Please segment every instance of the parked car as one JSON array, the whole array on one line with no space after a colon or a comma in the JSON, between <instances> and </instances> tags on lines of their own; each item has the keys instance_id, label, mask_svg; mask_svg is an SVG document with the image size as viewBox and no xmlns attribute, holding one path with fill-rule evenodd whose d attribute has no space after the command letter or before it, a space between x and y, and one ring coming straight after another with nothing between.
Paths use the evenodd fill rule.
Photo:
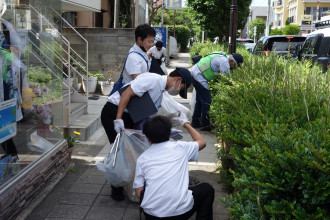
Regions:
<instances>
[{"instance_id":1,"label":"parked car","mask_svg":"<svg viewBox=\"0 0 330 220\"><path fill-rule=\"evenodd\" d=\"M288 54L290 54L290 58L293 58L297 56L296 49L298 45L302 45L305 41L306 37L294 35L274 35L270 36L265 36L260 38L257 42L255 47L253 51L253 54L262 54L266 55L271 52L275 52L277 55L288 56Z\"/></svg>"},{"instance_id":2,"label":"parked car","mask_svg":"<svg viewBox=\"0 0 330 220\"><path fill-rule=\"evenodd\" d=\"M324 72L326 72L329 68L330 70L330 28L323 28L325 29L320 29L309 34L303 45L297 47L299 60L310 59L314 62L318 62L317 63L322 66Z\"/></svg>"},{"instance_id":3,"label":"parked car","mask_svg":"<svg viewBox=\"0 0 330 220\"><path fill-rule=\"evenodd\" d=\"M245 38L237 38L236 41L243 44L250 43L254 43L254 40L253 39Z\"/></svg>"}]
</instances>

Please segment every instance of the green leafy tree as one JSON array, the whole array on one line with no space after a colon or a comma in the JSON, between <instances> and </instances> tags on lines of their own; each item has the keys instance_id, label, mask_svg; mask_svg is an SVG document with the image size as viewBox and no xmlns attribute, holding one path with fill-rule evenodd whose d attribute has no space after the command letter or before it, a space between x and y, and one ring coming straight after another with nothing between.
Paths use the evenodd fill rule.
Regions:
<instances>
[{"instance_id":1,"label":"green leafy tree","mask_svg":"<svg viewBox=\"0 0 330 220\"><path fill-rule=\"evenodd\" d=\"M272 29L270 33L270 35L283 35L283 31L281 29L275 28L276 29Z\"/></svg>"},{"instance_id":2,"label":"green leafy tree","mask_svg":"<svg viewBox=\"0 0 330 220\"><path fill-rule=\"evenodd\" d=\"M264 20L260 18L255 18L257 19L252 20L249 25L249 28L250 32L249 37L252 38L254 37L254 28L256 25L256 38L259 39L264 33L266 26L266 24Z\"/></svg>"},{"instance_id":3,"label":"green leafy tree","mask_svg":"<svg viewBox=\"0 0 330 220\"><path fill-rule=\"evenodd\" d=\"M207 37L211 39L218 36L220 40L223 39L228 39L229 34L230 22L230 7L233 1L208 0L187 0L188 6L193 12L193 18L196 23L207 33ZM238 6L238 18L237 29L243 29L246 23L249 13L250 13L249 6L253 0L241 0L237 2Z\"/></svg>"},{"instance_id":4,"label":"green leafy tree","mask_svg":"<svg viewBox=\"0 0 330 220\"><path fill-rule=\"evenodd\" d=\"M290 22L288 18L285 22L285 24L286 26L290 24Z\"/></svg>"},{"instance_id":5,"label":"green leafy tree","mask_svg":"<svg viewBox=\"0 0 330 220\"><path fill-rule=\"evenodd\" d=\"M298 25L292 24L290 24L286 26L285 27L283 31L283 34L288 35L298 35L300 31L300 27Z\"/></svg>"},{"instance_id":6,"label":"green leafy tree","mask_svg":"<svg viewBox=\"0 0 330 220\"><path fill-rule=\"evenodd\" d=\"M160 10L159 10L162 6L161 2L163 1L160 0L149 0L145 1L147 2L149 10L149 22L148 22L150 26L152 24L153 20L156 15L158 11L162 11Z\"/></svg>"}]
</instances>

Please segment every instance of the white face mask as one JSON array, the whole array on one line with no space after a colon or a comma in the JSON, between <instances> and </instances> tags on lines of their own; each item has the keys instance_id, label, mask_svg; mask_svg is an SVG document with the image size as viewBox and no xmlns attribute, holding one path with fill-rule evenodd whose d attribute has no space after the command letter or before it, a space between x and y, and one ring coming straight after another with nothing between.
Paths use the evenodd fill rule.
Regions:
<instances>
[{"instance_id":1,"label":"white face mask","mask_svg":"<svg viewBox=\"0 0 330 220\"><path fill-rule=\"evenodd\" d=\"M175 89L175 87L176 83L174 83L172 87L170 87L167 91L170 95L175 96L179 94L180 92L180 87L181 81L180 79L180 83L178 87L178 88Z\"/></svg>"}]
</instances>

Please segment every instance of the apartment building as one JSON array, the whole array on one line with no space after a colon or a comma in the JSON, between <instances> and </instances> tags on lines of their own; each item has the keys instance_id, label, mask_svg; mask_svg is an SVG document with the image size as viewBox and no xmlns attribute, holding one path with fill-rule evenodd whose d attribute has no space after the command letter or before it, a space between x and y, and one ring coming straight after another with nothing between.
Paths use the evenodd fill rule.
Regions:
<instances>
[{"instance_id":1,"label":"apartment building","mask_svg":"<svg viewBox=\"0 0 330 220\"><path fill-rule=\"evenodd\" d=\"M272 28L276 28L283 29L287 20L292 24L296 24L296 25L300 26L301 32L304 35L309 33L315 29L315 23L320 20L327 14L330 9L330 0L273 0L272 7L274 15L274 20ZM317 8L319 8L319 12L317 14Z\"/></svg>"}]
</instances>

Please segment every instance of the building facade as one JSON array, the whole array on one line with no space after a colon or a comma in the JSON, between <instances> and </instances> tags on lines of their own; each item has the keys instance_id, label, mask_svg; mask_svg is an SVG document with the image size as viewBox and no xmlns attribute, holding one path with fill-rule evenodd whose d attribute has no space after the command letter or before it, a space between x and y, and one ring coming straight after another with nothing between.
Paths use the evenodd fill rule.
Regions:
<instances>
[{"instance_id":1,"label":"building facade","mask_svg":"<svg viewBox=\"0 0 330 220\"><path fill-rule=\"evenodd\" d=\"M274 0L272 4L272 8L274 15L274 19L273 23L272 28L276 28L283 29L288 21L291 24L295 24L299 26L301 30L301 34L305 35L316 29L315 28L315 23L319 21L324 19L325 16L329 13L330 9L330 0Z\"/></svg>"}]
</instances>

